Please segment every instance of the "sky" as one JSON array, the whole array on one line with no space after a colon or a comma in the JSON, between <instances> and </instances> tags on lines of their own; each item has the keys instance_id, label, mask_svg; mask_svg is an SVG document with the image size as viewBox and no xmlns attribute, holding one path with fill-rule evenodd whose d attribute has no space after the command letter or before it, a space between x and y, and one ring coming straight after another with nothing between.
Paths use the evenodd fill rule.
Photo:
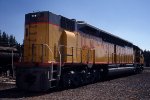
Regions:
<instances>
[{"instance_id":1,"label":"sky","mask_svg":"<svg viewBox=\"0 0 150 100\"><path fill-rule=\"evenodd\" d=\"M85 22L94 26L98 28L106 31L122 38L129 41L144 50L150 50L150 44L149 46L150 40L150 8L149 3L150 5L150 0L0 0L0 29L1 31L5 31L6 33L14 35L19 43L23 43L24 31L25 14L30 13L34 11L49 11L54 13L71 19L75 19L79 21L85 21Z\"/></svg>"}]
</instances>

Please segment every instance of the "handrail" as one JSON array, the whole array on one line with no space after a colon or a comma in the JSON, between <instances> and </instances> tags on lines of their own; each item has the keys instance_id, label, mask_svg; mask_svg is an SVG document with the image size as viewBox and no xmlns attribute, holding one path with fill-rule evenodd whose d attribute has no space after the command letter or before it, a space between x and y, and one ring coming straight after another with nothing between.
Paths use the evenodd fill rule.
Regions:
<instances>
[{"instance_id":1,"label":"handrail","mask_svg":"<svg viewBox=\"0 0 150 100\"><path fill-rule=\"evenodd\" d=\"M49 44L32 44L32 60L33 62L33 57L34 49L34 45L42 45L47 46L52 55L52 63L53 61L53 57L54 59L53 54L54 54L52 50L48 45ZM43 49L42 51L42 57L43 55Z\"/></svg>"},{"instance_id":2,"label":"handrail","mask_svg":"<svg viewBox=\"0 0 150 100\"><path fill-rule=\"evenodd\" d=\"M46 46L47 46L50 51L52 55L52 59L54 58L53 55L54 54L52 50L51 49L48 44L42 44ZM53 61L54 60L52 60L52 61Z\"/></svg>"},{"instance_id":3,"label":"handrail","mask_svg":"<svg viewBox=\"0 0 150 100\"><path fill-rule=\"evenodd\" d=\"M58 52L60 57L59 58L60 62L59 66L58 79L59 77L58 81L60 79L61 73L61 54L60 50L61 44L58 49ZM53 57L53 53L51 49L47 44L42 44L46 46L47 46L50 51L52 54L52 59Z\"/></svg>"}]
</instances>

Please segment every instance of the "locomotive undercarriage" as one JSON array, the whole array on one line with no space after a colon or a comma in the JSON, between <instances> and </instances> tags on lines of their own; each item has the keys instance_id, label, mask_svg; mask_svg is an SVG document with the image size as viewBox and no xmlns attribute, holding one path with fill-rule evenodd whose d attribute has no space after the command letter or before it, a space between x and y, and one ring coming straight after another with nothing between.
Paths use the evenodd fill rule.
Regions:
<instances>
[{"instance_id":1,"label":"locomotive undercarriage","mask_svg":"<svg viewBox=\"0 0 150 100\"><path fill-rule=\"evenodd\" d=\"M57 65L54 65L52 71L52 66L47 67L41 66L37 66L36 64L33 66L34 65L30 66L28 64L28 67L24 66L25 67L17 67L16 74L18 76L16 80L17 87L20 89L32 91L45 91L51 88L63 88L76 87L88 84L97 82L103 80L107 79L108 76L111 76L117 73L118 74L125 73L134 72L138 73L142 71L141 67L140 67L137 65L121 67L115 67L111 68L108 64L98 65L93 65L93 67L89 69L87 65L76 64L72 64L71 67L68 65L62 67L61 74L60 78L58 78L57 67Z\"/></svg>"},{"instance_id":2,"label":"locomotive undercarriage","mask_svg":"<svg viewBox=\"0 0 150 100\"><path fill-rule=\"evenodd\" d=\"M85 65L83 67L79 66L79 69L71 67L72 68L64 69L62 72L61 82L59 82L64 84L60 84L64 86L62 87L68 87L66 88L70 87L75 86L75 87L85 85L87 84L96 82L104 80L108 78L109 76L122 74L129 73L127 74L134 73L138 73L142 72L143 68L143 67L137 64L136 66L132 64L127 64L123 65L115 66L112 68L108 66L110 65L106 64L102 64L104 65L95 65L91 68L87 68L89 67ZM75 67L77 67L76 65ZM77 70L74 70L75 69Z\"/></svg>"}]
</instances>

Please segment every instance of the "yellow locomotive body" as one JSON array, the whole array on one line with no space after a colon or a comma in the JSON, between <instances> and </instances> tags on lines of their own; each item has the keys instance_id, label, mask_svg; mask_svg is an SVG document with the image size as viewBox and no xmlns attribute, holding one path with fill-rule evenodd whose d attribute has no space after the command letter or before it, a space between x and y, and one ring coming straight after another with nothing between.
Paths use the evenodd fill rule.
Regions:
<instances>
[{"instance_id":1,"label":"yellow locomotive body","mask_svg":"<svg viewBox=\"0 0 150 100\"><path fill-rule=\"evenodd\" d=\"M133 63L133 48L127 47L116 46L116 54L114 51L115 45L104 41L100 38L92 36L77 32L71 32L64 29L62 29L58 26L47 23L32 23L34 24L26 25L26 29L24 43L24 53L24 62L41 62L45 63L56 62L56 63L60 62L59 55L59 48L62 54L62 62L65 63L85 63L104 64L129 63ZM45 45L48 44L49 48ZM50 48L51 50L48 49Z\"/></svg>"},{"instance_id":2,"label":"yellow locomotive body","mask_svg":"<svg viewBox=\"0 0 150 100\"><path fill-rule=\"evenodd\" d=\"M76 31L69 31L60 27L59 25L54 24L50 22L48 22L47 17L50 16L46 12L42 19L36 19L40 21L38 22L32 22L30 23L25 25L24 46L24 57L24 62L39 62L48 63L53 61L54 62L60 62L58 58L59 58L59 49L61 50L62 56L63 63L69 63L73 61L75 63L100 63L104 64L108 63L112 64L113 63L133 63L133 48L131 47L123 47L110 43L103 41L101 37L98 37L90 35L85 33L81 33ZM33 18L39 16L32 14ZM42 46L42 44L46 44ZM46 45L47 43L48 47ZM51 50L48 49L50 48Z\"/></svg>"},{"instance_id":3,"label":"yellow locomotive body","mask_svg":"<svg viewBox=\"0 0 150 100\"><path fill-rule=\"evenodd\" d=\"M109 70L109 68L114 68L118 69L118 68L122 67L127 69L129 67L126 65L130 65L130 69L136 69L133 67L135 59L134 54L133 44L127 41L123 40L118 37L114 36L113 35L102 30L100 30L90 25L83 22L78 22L74 20L68 19L62 16L53 14L53 13L46 11L44 12L30 13L26 15L25 23L24 46L23 63L16 65L17 69L17 86L22 89L31 90L35 91L46 90L55 86L62 81L64 85L70 86L70 84L78 85L79 84L86 80L95 80L99 77L103 76L107 76L108 72L113 70ZM81 73L78 76L77 73ZM89 75L86 73L90 73ZM41 85L41 81L43 82Z\"/></svg>"}]
</instances>

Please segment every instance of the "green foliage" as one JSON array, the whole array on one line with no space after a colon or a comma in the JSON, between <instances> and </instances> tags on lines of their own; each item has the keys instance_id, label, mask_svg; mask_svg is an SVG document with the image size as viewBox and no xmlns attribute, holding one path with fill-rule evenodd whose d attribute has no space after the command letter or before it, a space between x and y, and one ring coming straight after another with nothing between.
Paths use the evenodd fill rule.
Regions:
<instances>
[{"instance_id":1,"label":"green foliage","mask_svg":"<svg viewBox=\"0 0 150 100\"><path fill-rule=\"evenodd\" d=\"M13 35L9 35L5 32L2 32L0 29L0 46L11 46L18 45L18 44L14 36Z\"/></svg>"}]
</instances>

